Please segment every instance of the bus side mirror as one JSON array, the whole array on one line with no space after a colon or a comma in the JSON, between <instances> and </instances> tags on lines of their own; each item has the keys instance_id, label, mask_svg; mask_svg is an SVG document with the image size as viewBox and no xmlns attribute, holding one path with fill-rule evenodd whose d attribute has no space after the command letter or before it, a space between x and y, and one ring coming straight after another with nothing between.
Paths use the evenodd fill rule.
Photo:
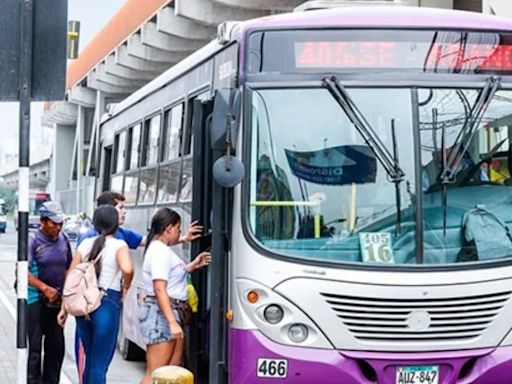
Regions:
<instances>
[{"instance_id":1,"label":"bus side mirror","mask_svg":"<svg viewBox=\"0 0 512 384\"><path fill-rule=\"evenodd\" d=\"M240 111L241 104L240 99L240 91L236 89L223 88L216 90L212 115L211 127L210 132L211 146L213 150L226 151L229 146L234 149L238 134Z\"/></svg>"},{"instance_id":2,"label":"bus side mirror","mask_svg":"<svg viewBox=\"0 0 512 384\"><path fill-rule=\"evenodd\" d=\"M238 136L241 104L240 91L235 89L220 89L216 91L211 121L210 134L211 146L213 150L220 151L225 151L226 154L216 160L213 166L213 176L217 183L224 187L230 188L235 186L240 183L244 176L245 172L243 164L238 158L232 156L234 151Z\"/></svg>"}]
</instances>

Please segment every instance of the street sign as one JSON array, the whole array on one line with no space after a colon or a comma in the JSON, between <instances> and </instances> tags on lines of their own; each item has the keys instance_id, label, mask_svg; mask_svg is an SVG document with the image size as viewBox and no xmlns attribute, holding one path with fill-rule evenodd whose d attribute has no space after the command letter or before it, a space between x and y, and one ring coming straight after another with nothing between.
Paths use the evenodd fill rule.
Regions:
<instances>
[{"instance_id":1,"label":"street sign","mask_svg":"<svg viewBox=\"0 0 512 384\"><path fill-rule=\"evenodd\" d=\"M38 0L33 2L33 27L32 66L31 80L32 84L31 101L42 101L63 100L65 91L67 14L67 0ZM20 78L21 38L21 25L23 0L2 0L2 11L0 17L0 101L18 101L20 92L19 88Z\"/></svg>"}]
</instances>

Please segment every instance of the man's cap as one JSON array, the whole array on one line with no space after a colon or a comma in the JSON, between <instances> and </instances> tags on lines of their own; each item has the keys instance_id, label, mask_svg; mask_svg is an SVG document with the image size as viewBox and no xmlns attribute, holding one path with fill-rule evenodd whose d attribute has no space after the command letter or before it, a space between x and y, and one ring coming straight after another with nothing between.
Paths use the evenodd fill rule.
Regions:
<instances>
[{"instance_id":1,"label":"man's cap","mask_svg":"<svg viewBox=\"0 0 512 384\"><path fill-rule=\"evenodd\" d=\"M53 201L49 201L42 204L39 211L41 218L48 218L54 222L58 224L62 223L66 218L63 212L62 206L58 203Z\"/></svg>"}]
</instances>

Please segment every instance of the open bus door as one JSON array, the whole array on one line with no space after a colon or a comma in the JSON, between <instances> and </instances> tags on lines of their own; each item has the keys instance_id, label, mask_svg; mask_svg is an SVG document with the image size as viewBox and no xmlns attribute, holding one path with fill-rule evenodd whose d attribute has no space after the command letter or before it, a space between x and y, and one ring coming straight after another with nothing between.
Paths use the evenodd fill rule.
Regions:
<instances>
[{"instance_id":1,"label":"open bus door","mask_svg":"<svg viewBox=\"0 0 512 384\"><path fill-rule=\"evenodd\" d=\"M194 178L192 212L192 220L200 220L205 230L203 238L191 246L193 256L211 247L212 261L208 269L196 274L193 282L198 290L201 303L197 321L191 328L189 349L190 353L190 366L196 374L197 383L223 384L227 382L227 355L228 333L226 315L228 300L228 257L232 208L232 187L239 183L243 177L243 166L239 160L231 156L233 147L231 141L236 142L240 105L240 93L234 89L218 89L215 95L215 100L195 100L193 104L194 156Z\"/></svg>"},{"instance_id":2,"label":"open bus door","mask_svg":"<svg viewBox=\"0 0 512 384\"><path fill-rule=\"evenodd\" d=\"M191 255L195 256L201 252L211 249L212 243L212 228L211 217L213 196L212 192L213 180L211 171L213 155L210 145L208 130L208 119L212 111L213 101L196 98L192 104L193 151L194 155L193 170L193 178L192 221L197 220L202 224L204 228L202 237L191 244ZM208 268L198 270L192 274L192 282L197 292L199 299L199 309L190 327L190 333L188 345L188 365L195 375L196 383L208 383L209 347L210 323L209 274Z\"/></svg>"}]
</instances>

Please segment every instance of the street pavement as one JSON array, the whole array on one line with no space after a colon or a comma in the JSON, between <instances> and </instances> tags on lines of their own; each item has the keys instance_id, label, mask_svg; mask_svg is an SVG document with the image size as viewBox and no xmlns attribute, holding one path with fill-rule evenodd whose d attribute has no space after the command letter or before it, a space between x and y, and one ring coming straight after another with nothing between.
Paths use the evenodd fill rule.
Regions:
<instances>
[{"instance_id":1,"label":"street pavement","mask_svg":"<svg viewBox=\"0 0 512 384\"><path fill-rule=\"evenodd\" d=\"M16 255L17 234L13 229L13 225L9 222L7 232L0 235L0 383L16 383L16 368L17 360L16 337L16 295L13 286ZM107 383L112 384L135 384L139 382L143 375L145 367L145 362L125 362L117 351L109 369ZM65 327L66 353L61 378L61 384L78 384L75 365L74 350L74 341L75 325L74 318L70 317Z\"/></svg>"}]
</instances>

